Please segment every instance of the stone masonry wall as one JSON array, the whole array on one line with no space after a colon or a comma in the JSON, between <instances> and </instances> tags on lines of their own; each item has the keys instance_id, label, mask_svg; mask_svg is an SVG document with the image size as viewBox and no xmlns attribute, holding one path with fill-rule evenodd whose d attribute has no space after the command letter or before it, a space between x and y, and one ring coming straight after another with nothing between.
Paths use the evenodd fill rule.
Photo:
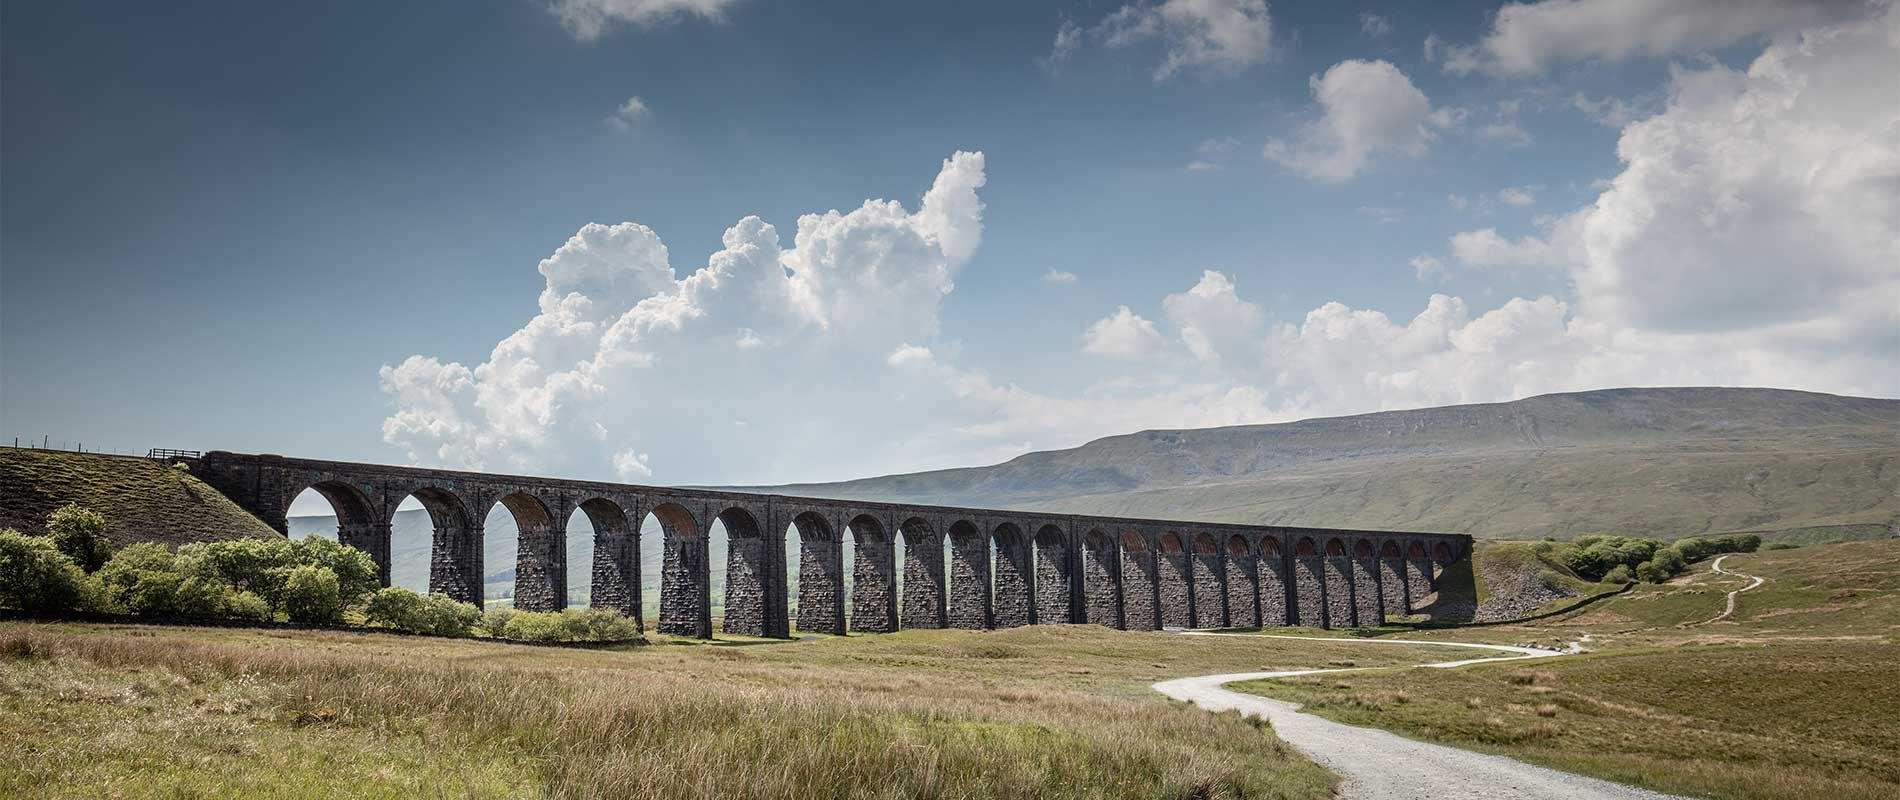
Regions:
<instances>
[{"instance_id":1,"label":"stone masonry wall","mask_svg":"<svg viewBox=\"0 0 1900 800\"><path fill-rule=\"evenodd\" d=\"M1324 561L1326 597L1326 605L1329 628L1345 628L1357 625L1353 600L1352 565L1350 559L1344 556L1327 556Z\"/></svg>"},{"instance_id":2,"label":"stone masonry wall","mask_svg":"<svg viewBox=\"0 0 1900 800\"><path fill-rule=\"evenodd\" d=\"M1154 551L1146 549L1133 550L1123 546L1121 561L1121 601L1125 628L1129 630L1159 630L1160 624L1156 602L1156 581Z\"/></svg>"},{"instance_id":3,"label":"stone masonry wall","mask_svg":"<svg viewBox=\"0 0 1900 800\"><path fill-rule=\"evenodd\" d=\"M951 591L948 606L948 616L951 627L966 629L986 629L991 627L989 612L990 598L990 564L988 543L980 534L952 538L950 574Z\"/></svg>"},{"instance_id":4,"label":"stone masonry wall","mask_svg":"<svg viewBox=\"0 0 1900 800\"><path fill-rule=\"evenodd\" d=\"M839 541L801 539L799 579L798 629L802 631L840 635L846 634L842 547Z\"/></svg>"},{"instance_id":5,"label":"stone masonry wall","mask_svg":"<svg viewBox=\"0 0 1900 800\"><path fill-rule=\"evenodd\" d=\"M1265 627L1277 627L1288 625L1286 598L1285 560L1278 554L1261 558L1258 565L1260 612L1260 626Z\"/></svg>"},{"instance_id":6,"label":"stone masonry wall","mask_svg":"<svg viewBox=\"0 0 1900 800\"><path fill-rule=\"evenodd\" d=\"M514 607L523 611L537 612L556 611L566 606L565 587L566 582L564 532L557 526L518 523L518 547L514 596Z\"/></svg>"},{"instance_id":7,"label":"stone masonry wall","mask_svg":"<svg viewBox=\"0 0 1900 800\"><path fill-rule=\"evenodd\" d=\"M590 606L614 610L634 619L637 624L643 624L643 610L637 592L639 584L639 556L637 535L626 530L604 531L597 529L591 572L592 576Z\"/></svg>"},{"instance_id":8,"label":"stone masonry wall","mask_svg":"<svg viewBox=\"0 0 1900 800\"><path fill-rule=\"evenodd\" d=\"M995 553L993 602L994 606L993 622L996 627L1005 628L1029 625L1032 621L1029 574L1031 570L1029 549L1025 543L1009 547L998 547Z\"/></svg>"},{"instance_id":9,"label":"stone masonry wall","mask_svg":"<svg viewBox=\"0 0 1900 800\"><path fill-rule=\"evenodd\" d=\"M1193 628L1192 605L1192 591L1189 584L1190 567L1188 554L1184 550L1172 552L1163 551L1156 554L1158 565L1158 602L1160 606L1160 617L1164 627Z\"/></svg>"},{"instance_id":10,"label":"stone masonry wall","mask_svg":"<svg viewBox=\"0 0 1900 800\"><path fill-rule=\"evenodd\" d=\"M1384 619L1383 592L1379 584L1379 573L1376 559L1367 556L1354 558L1352 578L1354 585L1354 596L1356 623L1363 628L1383 624Z\"/></svg>"},{"instance_id":11,"label":"stone masonry wall","mask_svg":"<svg viewBox=\"0 0 1900 800\"><path fill-rule=\"evenodd\" d=\"M1191 571L1195 589L1192 593L1194 628L1215 628L1227 626L1225 571L1222 557L1216 548L1214 552L1196 553Z\"/></svg>"},{"instance_id":12,"label":"stone masonry wall","mask_svg":"<svg viewBox=\"0 0 1900 800\"><path fill-rule=\"evenodd\" d=\"M1381 588L1386 614L1396 615L1411 614L1412 610L1407 591L1406 572L1403 561L1397 558L1380 558L1379 564Z\"/></svg>"},{"instance_id":13,"label":"stone masonry wall","mask_svg":"<svg viewBox=\"0 0 1900 800\"><path fill-rule=\"evenodd\" d=\"M728 633L756 636L767 636L767 593L765 587L765 577L769 572L769 566L765 562L766 550L763 539L757 536L745 537L735 536L728 539L728 558L725 588L723 630Z\"/></svg>"},{"instance_id":14,"label":"stone masonry wall","mask_svg":"<svg viewBox=\"0 0 1900 800\"><path fill-rule=\"evenodd\" d=\"M914 545L906 540L901 623L903 628L942 628L946 626L944 550L937 541L923 540Z\"/></svg>"},{"instance_id":15,"label":"stone masonry wall","mask_svg":"<svg viewBox=\"0 0 1900 800\"><path fill-rule=\"evenodd\" d=\"M1257 593L1257 559L1252 555L1235 555L1229 554L1227 558L1227 606L1230 626L1244 628L1259 627L1259 603Z\"/></svg>"},{"instance_id":16,"label":"stone masonry wall","mask_svg":"<svg viewBox=\"0 0 1900 800\"><path fill-rule=\"evenodd\" d=\"M710 639L712 633L709 596L709 573L707 539L699 536L683 537L670 535L665 537L660 610L658 629L661 633Z\"/></svg>"},{"instance_id":17,"label":"stone masonry wall","mask_svg":"<svg viewBox=\"0 0 1900 800\"><path fill-rule=\"evenodd\" d=\"M1415 609L1424 606L1427 597L1435 591L1433 566L1430 560L1425 558L1407 558L1406 563L1407 574L1406 578L1410 604Z\"/></svg>"},{"instance_id":18,"label":"stone masonry wall","mask_svg":"<svg viewBox=\"0 0 1900 800\"><path fill-rule=\"evenodd\" d=\"M1294 580L1298 624L1307 627L1326 628L1328 624L1325 572L1321 557L1313 556L1303 556L1294 558L1295 575Z\"/></svg>"},{"instance_id":19,"label":"stone masonry wall","mask_svg":"<svg viewBox=\"0 0 1900 800\"><path fill-rule=\"evenodd\" d=\"M1061 545L1037 544L1036 549L1036 621L1041 624L1066 624L1074 621L1071 617L1072 568L1067 547Z\"/></svg>"},{"instance_id":20,"label":"stone masonry wall","mask_svg":"<svg viewBox=\"0 0 1900 800\"><path fill-rule=\"evenodd\" d=\"M1083 548L1083 571L1085 622L1116 628L1124 628L1117 564L1118 557L1113 547Z\"/></svg>"},{"instance_id":21,"label":"stone masonry wall","mask_svg":"<svg viewBox=\"0 0 1900 800\"><path fill-rule=\"evenodd\" d=\"M895 571L895 549L892 542L865 537L855 547L852 592L852 612L848 628L855 632L880 633L891 632L897 630Z\"/></svg>"}]
</instances>

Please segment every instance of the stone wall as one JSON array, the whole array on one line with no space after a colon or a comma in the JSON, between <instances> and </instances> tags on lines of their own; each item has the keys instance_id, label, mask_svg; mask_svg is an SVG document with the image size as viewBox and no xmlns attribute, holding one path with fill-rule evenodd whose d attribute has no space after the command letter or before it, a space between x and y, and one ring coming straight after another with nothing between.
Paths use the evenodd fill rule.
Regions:
<instances>
[{"instance_id":1,"label":"stone wall","mask_svg":"<svg viewBox=\"0 0 1900 800\"><path fill-rule=\"evenodd\" d=\"M1259 579L1260 621L1261 627L1275 627L1288 625L1287 591L1285 559L1277 554L1260 558L1257 573Z\"/></svg>"},{"instance_id":2,"label":"stone wall","mask_svg":"<svg viewBox=\"0 0 1900 800\"><path fill-rule=\"evenodd\" d=\"M999 628L1017 627L1032 624L1030 588L1030 553L1026 542L1020 541L1012 546L1006 547L999 546L994 555L993 624Z\"/></svg>"},{"instance_id":3,"label":"stone wall","mask_svg":"<svg viewBox=\"0 0 1900 800\"><path fill-rule=\"evenodd\" d=\"M1356 625L1351 575L1352 567L1350 559L1344 556L1334 555L1324 558L1324 568L1327 620L1329 628L1344 628Z\"/></svg>"},{"instance_id":4,"label":"stone wall","mask_svg":"<svg viewBox=\"0 0 1900 800\"><path fill-rule=\"evenodd\" d=\"M1409 605L1415 609L1424 606L1428 597L1435 591L1435 574L1432 562L1428 558L1414 557L1406 559L1406 578L1409 595Z\"/></svg>"},{"instance_id":5,"label":"stone wall","mask_svg":"<svg viewBox=\"0 0 1900 800\"><path fill-rule=\"evenodd\" d=\"M1230 552L1226 561L1226 576L1228 623L1231 627L1251 628L1260 626L1257 574L1257 559L1251 554L1234 555Z\"/></svg>"},{"instance_id":6,"label":"stone wall","mask_svg":"<svg viewBox=\"0 0 1900 800\"><path fill-rule=\"evenodd\" d=\"M1158 599L1163 627L1193 628L1193 597L1189 581L1190 571L1190 555L1184 550L1169 551L1165 549L1156 554L1158 579Z\"/></svg>"},{"instance_id":7,"label":"stone wall","mask_svg":"<svg viewBox=\"0 0 1900 800\"><path fill-rule=\"evenodd\" d=\"M1072 579L1072 564L1067 545L1060 543L1047 543L1039 542L1036 546L1036 621L1041 624L1064 624L1074 622L1072 594L1074 583Z\"/></svg>"},{"instance_id":8,"label":"stone wall","mask_svg":"<svg viewBox=\"0 0 1900 800\"><path fill-rule=\"evenodd\" d=\"M1083 571L1085 622L1121 629L1125 627L1121 605L1121 589L1118 578L1118 555L1112 546L1100 545L1084 548L1082 561Z\"/></svg>"},{"instance_id":9,"label":"stone wall","mask_svg":"<svg viewBox=\"0 0 1900 800\"><path fill-rule=\"evenodd\" d=\"M766 590L766 578L771 567L766 562L767 549L763 538L759 536L743 537L735 536L728 539L728 557L722 627L725 632L753 636L766 636L769 600Z\"/></svg>"},{"instance_id":10,"label":"stone wall","mask_svg":"<svg viewBox=\"0 0 1900 800\"><path fill-rule=\"evenodd\" d=\"M664 560L662 575L659 632L676 635L709 638L712 634L710 611L710 591L707 541L704 537L667 535L664 544Z\"/></svg>"},{"instance_id":11,"label":"stone wall","mask_svg":"<svg viewBox=\"0 0 1900 800\"><path fill-rule=\"evenodd\" d=\"M1366 556L1354 558L1352 574L1356 624L1364 628L1383 624L1385 614L1382 589L1379 584L1379 573L1376 559Z\"/></svg>"},{"instance_id":12,"label":"stone wall","mask_svg":"<svg viewBox=\"0 0 1900 800\"><path fill-rule=\"evenodd\" d=\"M1227 627L1226 592L1224 584L1225 570L1222 557L1216 546L1207 545L1208 553L1197 550L1192 567L1193 591L1193 626L1197 628L1214 628Z\"/></svg>"},{"instance_id":13,"label":"stone wall","mask_svg":"<svg viewBox=\"0 0 1900 800\"><path fill-rule=\"evenodd\" d=\"M1408 596L1405 565L1400 558L1379 558L1380 579L1385 611L1388 615L1401 615L1413 613Z\"/></svg>"},{"instance_id":14,"label":"stone wall","mask_svg":"<svg viewBox=\"0 0 1900 800\"><path fill-rule=\"evenodd\" d=\"M949 622L952 627L964 629L986 629L992 627L990 616L990 568L989 545L985 536L973 532L968 534L953 536L950 571L950 599L948 605Z\"/></svg>"},{"instance_id":15,"label":"stone wall","mask_svg":"<svg viewBox=\"0 0 1900 800\"><path fill-rule=\"evenodd\" d=\"M1137 549L1129 546L1126 540L1122 548L1120 576L1121 598L1124 626L1129 630L1157 630L1160 626L1156 598L1156 568L1153 550L1144 547Z\"/></svg>"},{"instance_id":16,"label":"stone wall","mask_svg":"<svg viewBox=\"0 0 1900 800\"><path fill-rule=\"evenodd\" d=\"M799 580L798 629L802 631L840 635L846 634L842 545L841 541L806 538L801 538Z\"/></svg>"},{"instance_id":17,"label":"stone wall","mask_svg":"<svg viewBox=\"0 0 1900 800\"><path fill-rule=\"evenodd\" d=\"M852 610L848 628L854 632L885 633L897 630L895 570L895 547L888 539L864 536L857 541L855 546L852 588Z\"/></svg>"},{"instance_id":18,"label":"stone wall","mask_svg":"<svg viewBox=\"0 0 1900 800\"><path fill-rule=\"evenodd\" d=\"M946 628L945 581L944 549L938 540L906 535L901 624L905 628Z\"/></svg>"},{"instance_id":19,"label":"stone wall","mask_svg":"<svg viewBox=\"0 0 1900 800\"><path fill-rule=\"evenodd\" d=\"M1294 558L1294 586L1298 625L1306 627L1327 628L1328 624L1325 571L1321 558L1314 556L1303 556Z\"/></svg>"}]
</instances>

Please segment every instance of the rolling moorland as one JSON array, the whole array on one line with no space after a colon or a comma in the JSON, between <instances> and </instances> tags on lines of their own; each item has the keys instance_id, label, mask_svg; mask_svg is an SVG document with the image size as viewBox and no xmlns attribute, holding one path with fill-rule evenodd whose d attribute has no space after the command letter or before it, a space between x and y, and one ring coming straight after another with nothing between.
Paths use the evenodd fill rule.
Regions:
<instances>
[{"instance_id":1,"label":"rolling moorland","mask_svg":"<svg viewBox=\"0 0 1900 800\"><path fill-rule=\"evenodd\" d=\"M1103 438L1073 449L1028 453L1002 464L827 483L768 487L772 491L815 496L998 506L1071 512L1272 524L1458 532L1499 539L1569 538L1601 533L1670 539L1730 532L1763 532L1767 540L1811 541L1876 537L1900 528L1900 402L1770 389L1667 388L1609 390L1540 396L1507 403L1466 405L1227 428L1149 431Z\"/></svg>"}]
</instances>

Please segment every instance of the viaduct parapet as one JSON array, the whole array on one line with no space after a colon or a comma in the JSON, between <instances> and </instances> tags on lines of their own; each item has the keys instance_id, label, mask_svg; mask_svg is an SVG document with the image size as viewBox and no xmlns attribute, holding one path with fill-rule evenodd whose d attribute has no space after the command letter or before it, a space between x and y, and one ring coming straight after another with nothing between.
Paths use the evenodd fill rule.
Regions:
<instances>
[{"instance_id":1,"label":"viaduct parapet","mask_svg":"<svg viewBox=\"0 0 1900 800\"><path fill-rule=\"evenodd\" d=\"M481 606L483 599L483 524L494 504L508 509L519 531L514 604L524 610L556 610L567 605L566 526L577 508L594 528L591 604L642 618L639 535L647 516L657 518L663 535L658 631L707 638L713 633L708 531L716 520L728 534L723 631L786 638L792 630L790 591L797 591L797 629L814 633L887 632L902 628L998 628L1043 623L1089 623L1136 631L1173 627L1370 626L1415 610L1434 592L1445 567L1468 558L1472 542L1467 535L1228 524L888 503L502 475L213 451L187 460L195 474L280 532L288 533L288 506L307 488L321 493L337 512L339 541L368 552L389 584L392 520L403 499L414 496L434 523L429 590ZM790 534L800 540L797 587L789 585L785 545ZM843 542L848 532L855 546L848 597Z\"/></svg>"}]
</instances>

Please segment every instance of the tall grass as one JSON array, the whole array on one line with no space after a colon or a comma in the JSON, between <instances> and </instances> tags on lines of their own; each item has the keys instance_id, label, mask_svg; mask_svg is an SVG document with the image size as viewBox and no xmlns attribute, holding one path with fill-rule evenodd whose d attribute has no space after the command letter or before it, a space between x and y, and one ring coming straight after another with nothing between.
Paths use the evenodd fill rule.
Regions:
<instances>
[{"instance_id":1,"label":"tall grass","mask_svg":"<svg viewBox=\"0 0 1900 800\"><path fill-rule=\"evenodd\" d=\"M844 678L824 670L779 668L761 675L755 659L696 655L689 670L632 670L623 662L646 654L559 654L550 658L440 658L353 652L321 637L273 637L278 643L188 641L177 636L123 637L22 629L0 630L0 677L74 668L123 676L161 671L207 687L243 682L259 686L270 718L268 737L320 736L371 749L387 742L426 741L425 757L451 762L505 762L548 797L941 797L945 798L1224 797L1325 797L1331 778L1290 753L1265 729L1246 721L1152 701L1017 685L993 673L965 681L889 668ZM323 785L288 785L267 793L295 797L327 794ZM0 763L0 770L31 775L32 763ZM499 645L456 643L457 647L503 650ZM282 642L316 639L316 647Z\"/></svg>"}]
</instances>

